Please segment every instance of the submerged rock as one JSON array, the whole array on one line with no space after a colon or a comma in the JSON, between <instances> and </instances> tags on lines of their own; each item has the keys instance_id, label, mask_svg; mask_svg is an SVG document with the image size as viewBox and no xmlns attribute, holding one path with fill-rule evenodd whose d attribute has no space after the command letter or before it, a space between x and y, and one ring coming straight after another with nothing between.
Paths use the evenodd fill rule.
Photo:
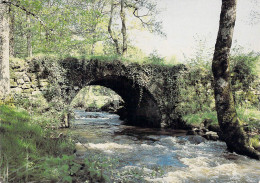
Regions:
<instances>
[{"instance_id":1,"label":"submerged rock","mask_svg":"<svg viewBox=\"0 0 260 183\"><path fill-rule=\"evenodd\" d=\"M201 136L197 135L193 136L188 136L188 138L187 138L190 142L192 144L198 144L202 143L206 141L206 139Z\"/></svg>"}]
</instances>

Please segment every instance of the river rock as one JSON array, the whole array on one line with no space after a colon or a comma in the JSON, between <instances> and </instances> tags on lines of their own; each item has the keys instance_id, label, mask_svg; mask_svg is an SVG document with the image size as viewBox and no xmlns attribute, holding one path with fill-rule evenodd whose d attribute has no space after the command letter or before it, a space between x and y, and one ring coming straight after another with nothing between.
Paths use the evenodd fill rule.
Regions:
<instances>
[{"instance_id":1,"label":"river rock","mask_svg":"<svg viewBox=\"0 0 260 183\"><path fill-rule=\"evenodd\" d=\"M122 108L124 104L125 103L121 100L112 100L114 101L110 101L103 106L101 107L101 111L105 111L111 113L116 113L118 109Z\"/></svg>"},{"instance_id":2,"label":"river rock","mask_svg":"<svg viewBox=\"0 0 260 183\"><path fill-rule=\"evenodd\" d=\"M190 130L187 132L187 135L204 135L207 130L203 128L194 128Z\"/></svg>"},{"instance_id":3,"label":"river rock","mask_svg":"<svg viewBox=\"0 0 260 183\"><path fill-rule=\"evenodd\" d=\"M206 139L201 136L197 135L193 136L188 136L188 138L187 138L190 142L192 144L199 144L206 141Z\"/></svg>"},{"instance_id":4,"label":"river rock","mask_svg":"<svg viewBox=\"0 0 260 183\"><path fill-rule=\"evenodd\" d=\"M216 125L212 124L210 124L208 127L209 132L210 131L217 132L217 133L221 131L219 125L214 124Z\"/></svg>"},{"instance_id":5,"label":"river rock","mask_svg":"<svg viewBox=\"0 0 260 183\"><path fill-rule=\"evenodd\" d=\"M210 132L206 132L205 135L203 135L204 138L208 140L212 140L215 141L219 140L219 137L217 133L212 131L208 131Z\"/></svg>"},{"instance_id":6,"label":"river rock","mask_svg":"<svg viewBox=\"0 0 260 183\"><path fill-rule=\"evenodd\" d=\"M88 107L88 108L84 110L87 112L101 112L101 110L96 107Z\"/></svg>"}]
</instances>

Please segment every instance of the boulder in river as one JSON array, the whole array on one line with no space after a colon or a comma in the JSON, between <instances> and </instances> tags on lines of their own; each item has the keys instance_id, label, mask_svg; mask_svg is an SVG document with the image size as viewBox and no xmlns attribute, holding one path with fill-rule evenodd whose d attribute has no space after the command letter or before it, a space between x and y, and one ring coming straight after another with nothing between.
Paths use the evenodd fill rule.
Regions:
<instances>
[{"instance_id":1,"label":"boulder in river","mask_svg":"<svg viewBox=\"0 0 260 183\"><path fill-rule=\"evenodd\" d=\"M112 100L114 101L110 101L103 106L102 106L100 110L103 111L111 113L116 113L118 109L122 108L124 106L124 102L121 100Z\"/></svg>"},{"instance_id":2,"label":"boulder in river","mask_svg":"<svg viewBox=\"0 0 260 183\"><path fill-rule=\"evenodd\" d=\"M198 144L202 143L206 141L206 139L201 136L197 135L193 136L188 136L188 140L189 140L191 144Z\"/></svg>"}]
</instances>

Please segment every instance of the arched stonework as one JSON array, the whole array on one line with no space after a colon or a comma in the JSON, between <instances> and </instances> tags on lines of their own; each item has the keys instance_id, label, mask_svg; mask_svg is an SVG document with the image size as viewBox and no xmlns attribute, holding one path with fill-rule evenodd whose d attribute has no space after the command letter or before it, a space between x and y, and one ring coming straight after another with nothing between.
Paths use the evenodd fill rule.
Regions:
<instances>
[{"instance_id":1,"label":"arched stonework","mask_svg":"<svg viewBox=\"0 0 260 183\"><path fill-rule=\"evenodd\" d=\"M179 77L185 69L184 65L173 66L173 67L157 65L140 65L136 63L129 63L116 60L109 60L101 61L97 59L91 60L71 58L63 59L50 56L38 57L27 60L28 67L25 68L13 66L14 72L12 80L12 92L22 91L22 93L35 94L42 92L48 101L54 100L55 101L59 100L64 101L65 104L69 104L81 89L88 85L99 85L107 87L113 90L117 93L124 99L127 113L126 117L129 124L150 127L164 127L166 126L176 128L182 127L183 124L180 115L176 110L179 103Z\"/></svg>"},{"instance_id":2,"label":"arched stonework","mask_svg":"<svg viewBox=\"0 0 260 183\"><path fill-rule=\"evenodd\" d=\"M71 59L66 59L60 62L61 66L66 70L66 79L67 83L64 91L66 96L71 96L67 99L70 101L75 97L79 90L88 85L99 85L107 87L113 90L121 96L126 103L127 115L127 120L129 124L140 126L159 127L172 125L173 120L177 122L180 120L180 116L176 114L175 109L178 103L178 86L176 81L179 73L184 67L172 67L149 65L127 64L117 60L106 62L107 61L92 60L88 61L69 58Z\"/></svg>"}]
</instances>

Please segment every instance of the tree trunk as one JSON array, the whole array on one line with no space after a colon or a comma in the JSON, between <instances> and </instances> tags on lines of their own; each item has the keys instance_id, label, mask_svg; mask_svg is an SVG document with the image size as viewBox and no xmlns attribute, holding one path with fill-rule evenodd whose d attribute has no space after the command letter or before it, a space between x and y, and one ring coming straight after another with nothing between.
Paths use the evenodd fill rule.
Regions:
<instances>
[{"instance_id":1,"label":"tree trunk","mask_svg":"<svg viewBox=\"0 0 260 183\"><path fill-rule=\"evenodd\" d=\"M31 19L29 14L27 12L26 16L27 26L27 55L28 57L32 57L32 40L31 25Z\"/></svg>"},{"instance_id":2,"label":"tree trunk","mask_svg":"<svg viewBox=\"0 0 260 183\"><path fill-rule=\"evenodd\" d=\"M9 16L8 14L9 8L6 4L0 3L0 97L3 97L7 95L10 91L10 82L9 63Z\"/></svg>"},{"instance_id":3,"label":"tree trunk","mask_svg":"<svg viewBox=\"0 0 260 183\"><path fill-rule=\"evenodd\" d=\"M236 16L236 8L237 0L222 0L222 5L220 17L218 37L217 38L212 66L212 69L214 77L214 87L216 106L218 121L225 141L229 150L234 151L239 154L246 155L253 158L258 159L260 158L259 154L257 151L250 147L248 138L243 129L242 123L238 118L235 108L234 101L231 90L230 83L229 62L229 58L230 50L232 43L233 32L235 24Z\"/></svg>"},{"instance_id":4,"label":"tree trunk","mask_svg":"<svg viewBox=\"0 0 260 183\"><path fill-rule=\"evenodd\" d=\"M95 42L92 42L91 45L91 53L89 54L94 55L95 53ZM93 36L92 38L94 39L96 37Z\"/></svg>"},{"instance_id":5,"label":"tree trunk","mask_svg":"<svg viewBox=\"0 0 260 183\"><path fill-rule=\"evenodd\" d=\"M124 0L121 0L121 9L120 14L122 25L121 34L122 32L123 40L123 45L122 52L123 56L125 56L127 52L127 40L126 25L126 20L124 6Z\"/></svg>"},{"instance_id":6,"label":"tree trunk","mask_svg":"<svg viewBox=\"0 0 260 183\"><path fill-rule=\"evenodd\" d=\"M10 30L9 35L9 53L10 57L15 57L15 43L14 39L15 23L15 15L13 9L14 8L9 7L9 13L10 17L9 21L10 19L9 24L9 32Z\"/></svg>"},{"instance_id":7,"label":"tree trunk","mask_svg":"<svg viewBox=\"0 0 260 183\"><path fill-rule=\"evenodd\" d=\"M95 24L92 28L91 33L92 31L92 35L91 50L91 55L94 55L95 54L95 50L96 36L96 28Z\"/></svg>"},{"instance_id":8,"label":"tree trunk","mask_svg":"<svg viewBox=\"0 0 260 183\"><path fill-rule=\"evenodd\" d=\"M115 1L111 0L111 4L110 17L108 27L108 31L115 45L116 49L116 52L119 56L120 54L120 52L118 40L114 34L113 36L112 28L111 30L113 17L114 6L114 2Z\"/></svg>"}]
</instances>

